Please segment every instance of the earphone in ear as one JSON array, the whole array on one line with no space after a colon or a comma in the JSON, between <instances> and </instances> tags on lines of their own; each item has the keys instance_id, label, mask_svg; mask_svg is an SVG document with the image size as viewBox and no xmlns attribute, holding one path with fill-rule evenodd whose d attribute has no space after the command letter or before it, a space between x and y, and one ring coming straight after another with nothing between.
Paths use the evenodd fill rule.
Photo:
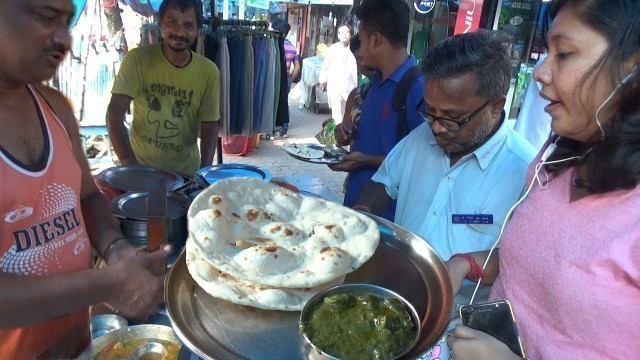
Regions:
<instances>
[{"instance_id":1,"label":"earphone in ear","mask_svg":"<svg viewBox=\"0 0 640 360\"><path fill-rule=\"evenodd\" d=\"M635 65L632 71L622 79L620 83L615 87L611 93L607 98L600 106L597 110L595 116L595 120L601 134L601 139L604 139L605 135L603 128L599 119L599 112L603 109L604 105L608 103L613 97L620 87L627 84L632 79L637 75L640 74L640 65Z\"/></svg>"},{"instance_id":2,"label":"earphone in ear","mask_svg":"<svg viewBox=\"0 0 640 360\"><path fill-rule=\"evenodd\" d=\"M635 65L635 66L631 72L626 76L622 79L621 84L625 84L629 82L633 77L639 74L640 74L640 65Z\"/></svg>"}]
</instances>

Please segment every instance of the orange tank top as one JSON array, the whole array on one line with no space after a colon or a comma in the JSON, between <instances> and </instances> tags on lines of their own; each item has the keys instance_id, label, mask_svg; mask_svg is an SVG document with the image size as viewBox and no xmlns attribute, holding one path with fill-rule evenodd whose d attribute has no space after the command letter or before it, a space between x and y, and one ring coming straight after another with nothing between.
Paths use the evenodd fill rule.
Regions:
<instances>
[{"instance_id":1,"label":"orange tank top","mask_svg":"<svg viewBox=\"0 0 640 360\"><path fill-rule=\"evenodd\" d=\"M0 146L0 181L5 189L0 194L0 271L19 276L44 276L87 269L91 267L91 246L82 216L80 200L81 186L81 170L74 157L70 140L66 130L45 99L33 87L28 87L40 116L40 122L45 145L40 163L33 166L24 165ZM69 358L79 354L90 342L88 308L76 312L58 317L45 322L20 328L0 330L0 357L8 359L60 358ZM41 306L48 306L44 298Z\"/></svg>"}]
</instances>

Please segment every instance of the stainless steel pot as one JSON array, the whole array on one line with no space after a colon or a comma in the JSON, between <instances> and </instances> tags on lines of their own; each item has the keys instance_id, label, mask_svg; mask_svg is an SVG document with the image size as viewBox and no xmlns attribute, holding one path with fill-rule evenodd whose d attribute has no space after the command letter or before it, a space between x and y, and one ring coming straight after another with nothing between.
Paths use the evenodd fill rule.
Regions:
<instances>
[{"instance_id":1,"label":"stainless steel pot","mask_svg":"<svg viewBox=\"0 0 640 360\"><path fill-rule=\"evenodd\" d=\"M129 193L118 196L111 203L111 209L115 216L119 219L122 232L133 245L140 246L146 246L147 242L147 222L148 218L147 207L147 201L148 193L144 192ZM166 225L167 223L167 238L168 242L174 245L174 254L177 254L184 245L188 234L187 225L187 213L189 206L189 201L187 197L181 193L169 192L167 196Z\"/></svg>"},{"instance_id":2,"label":"stainless steel pot","mask_svg":"<svg viewBox=\"0 0 640 360\"><path fill-rule=\"evenodd\" d=\"M151 182L159 178L165 178L168 190L175 190L184 184L184 179L178 173L162 170L147 166L139 165L134 166L121 166L109 168L104 170L95 177L95 183L110 202L116 197L125 193L132 192L147 192Z\"/></svg>"}]
</instances>

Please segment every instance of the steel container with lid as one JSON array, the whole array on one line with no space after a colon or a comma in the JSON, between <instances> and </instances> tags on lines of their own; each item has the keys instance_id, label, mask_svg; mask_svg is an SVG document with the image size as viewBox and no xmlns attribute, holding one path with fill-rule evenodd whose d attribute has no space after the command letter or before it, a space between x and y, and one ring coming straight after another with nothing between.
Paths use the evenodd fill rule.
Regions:
<instances>
[{"instance_id":1,"label":"steel container with lid","mask_svg":"<svg viewBox=\"0 0 640 360\"><path fill-rule=\"evenodd\" d=\"M141 192L147 192L152 181L161 178L165 178L168 190L175 190L185 183L183 177L177 173L141 165L134 166L121 166L109 168L104 170L95 177L95 182L108 201L112 201L116 197L125 193L132 192L136 193Z\"/></svg>"},{"instance_id":2,"label":"steel container with lid","mask_svg":"<svg viewBox=\"0 0 640 360\"><path fill-rule=\"evenodd\" d=\"M133 245L140 246L147 246L147 226L148 214L147 210L148 192L137 192L135 193L128 193L120 195L111 201L111 209L114 215L120 220L122 232ZM167 192L166 220L167 224L167 241L174 245L174 251L172 255L177 254L184 245L187 237L187 213L189 206L189 202L186 196L180 193L174 192Z\"/></svg>"}]
</instances>

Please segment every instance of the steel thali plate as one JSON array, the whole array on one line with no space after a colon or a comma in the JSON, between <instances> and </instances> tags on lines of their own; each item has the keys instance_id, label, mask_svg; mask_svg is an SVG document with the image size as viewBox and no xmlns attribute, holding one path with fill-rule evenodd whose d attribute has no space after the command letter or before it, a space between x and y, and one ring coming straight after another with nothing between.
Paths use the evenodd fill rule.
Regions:
<instances>
[{"instance_id":1,"label":"steel thali plate","mask_svg":"<svg viewBox=\"0 0 640 360\"><path fill-rule=\"evenodd\" d=\"M147 207L148 197L148 192L138 192L136 193L126 193L117 197L111 201L110 206L112 213L118 216L129 219L145 221L149 219ZM187 197L181 194L174 192L169 192L167 196L166 216L171 219L186 215L189 205Z\"/></svg>"},{"instance_id":2,"label":"steel thali plate","mask_svg":"<svg viewBox=\"0 0 640 360\"><path fill-rule=\"evenodd\" d=\"M178 188L184 183L184 179L177 173L140 165L134 166L119 166L106 169L98 175L99 180L112 188L127 192L148 192L150 183L162 177L166 180L167 190L173 190Z\"/></svg>"},{"instance_id":3,"label":"steel thali plate","mask_svg":"<svg viewBox=\"0 0 640 360\"><path fill-rule=\"evenodd\" d=\"M342 156L330 156L325 154L323 157L317 158L308 158L297 155L295 153L288 151L282 146L283 151L284 151L292 157L299 160L310 163L319 164L323 164L328 165L340 163L342 160ZM324 152L324 145L311 143L305 143L303 144L297 144L299 145L303 145L315 150L319 150Z\"/></svg>"},{"instance_id":4,"label":"steel thali plate","mask_svg":"<svg viewBox=\"0 0 640 360\"><path fill-rule=\"evenodd\" d=\"M312 349L305 342L298 329L299 312L269 311L235 304L212 297L200 288L191 277L187 269L183 252L169 273L165 283L165 300L170 320L176 333L187 347L204 359L226 360L231 359L309 359L312 355ZM381 241L373 257L359 269L347 275L345 282L361 282L375 284L395 291L413 304L421 319L422 336L417 345L405 358L412 359L426 353L441 335L449 321L453 298L449 276L445 265L430 246L421 238L386 220L372 216L378 223L381 233Z\"/></svg>"}]
</instances>

